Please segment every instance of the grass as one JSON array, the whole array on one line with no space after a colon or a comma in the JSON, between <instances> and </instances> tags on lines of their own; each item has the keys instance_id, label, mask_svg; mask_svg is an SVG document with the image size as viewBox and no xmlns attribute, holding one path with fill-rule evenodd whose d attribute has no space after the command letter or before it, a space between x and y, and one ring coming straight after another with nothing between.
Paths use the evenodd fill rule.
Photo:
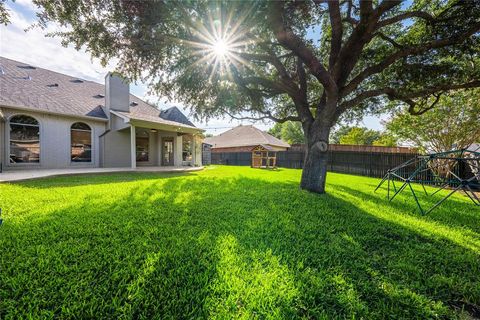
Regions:
<instances>
[{"instance_id":1,"label":"grass","mask_svg":"<svg viewBox=\"0 0 480 320\"><path fill-rule=\"evenodd\" d=\"M191 319L196 318L229 319L290 319L363 318L367 319L464 318L479 316L480 294L480 209L472 205L461 195L457 195L426 217L418 214L415 202L406 192L390 203L385 198L385 191L372 193L379 179L329 173L326 195L315 195L298 189L301 171L290 169L267 171L242 167L214 166L200 172L184 174L159 174L137 173L59 177L12 184L0 184L0 203L2 207L4 223L0 228L0 319L31 318ZM421 197L424 204L434 201Z\"/></svg>"}]
</instances>

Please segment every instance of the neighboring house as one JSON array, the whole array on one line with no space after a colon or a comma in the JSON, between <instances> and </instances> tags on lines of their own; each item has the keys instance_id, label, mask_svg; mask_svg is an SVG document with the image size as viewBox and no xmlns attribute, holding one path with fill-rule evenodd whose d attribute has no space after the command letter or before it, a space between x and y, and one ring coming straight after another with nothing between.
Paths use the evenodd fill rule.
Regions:
<instances>
[{"instance_id":1,"label":"neighboring house","mask_svg":"<svg viewBox=\"0 0 480 320\"><path fill-rule=\"evenodd\" d=\"M0 162L5 170L13 169L92 167L178 166L201 166L201 156L202 130L196 127L175 107L161 111L129 93L129 85L116 75L108 73L105 78L105 85L73 77L0 57Z\"/></svg>"},{"instance_id":2,"label":"neighboring house","mask_svg":"<svg viewBox=\"0 0 480 320\"><path fill-rule=\"evenodd\" d=\"M261 145L270 147L272 151L284 151L291 146L289 144L251 125L240 125L217 136L206 138L204 142L211 145L211 150L213 153L220 152L251 152L253 148Z\"/></svg>"}]
</instances>

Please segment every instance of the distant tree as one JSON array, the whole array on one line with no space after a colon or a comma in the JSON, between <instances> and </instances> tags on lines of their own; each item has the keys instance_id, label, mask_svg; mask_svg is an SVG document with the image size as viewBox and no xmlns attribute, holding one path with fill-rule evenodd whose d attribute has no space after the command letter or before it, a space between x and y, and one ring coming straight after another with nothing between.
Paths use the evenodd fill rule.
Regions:
<instances>
[{"instance_id":1,"label":"distant tree","mask_svg":"<svg viewBox=\"0 0 480 320\"><path fill-rule=\"evenodd\" d=\"M420 117L413 116L406 112L400 112L389 121L386 125L387 130L393 135L402 140L413 144L425 152L441 152L456 149L466 148L473 143L480 141L480 89L466 90L451 94L439 97L435 108L426 112Z\"/></svg>"},{"instance_id":2,"label":"distant tree","mask_svg":"<svg viewBox=\"0 0 480 320\"><path fill-rule=\"evenodd\" d=\"M339 125L341 126L336 126L332 131L330 135L330 142L336 144L340 144L340 139L344 136L348 134L353 127L346 125Z\"/></svg>"},{"instance_id":3,"label":"distant tree","mask_svg":"<svg viewBox=\"0 0 480 320\"><path fill-rule=\"evenodd\" d=\"M300 122L296 122L288 121L283 124L281 132L282 139L290 144L296 144L305 143L305 136Z\"/></svg>"},{"instance_id":4,"label":"distant tree","mask_svg":"<svg viewBox=\"0 0 480 320\"><path fill-rule=\"evenodd\" d=\"M392 135L386 132L381 132L376 130L368 129L364 127L352 126L344 125L332 132L331 139L332 143L341 144L368 145L385 146L397 146L397 139Z\"/></svg>"},{"instance_id":5,"label":"distant tree","mask_svg":"<svg viewBox=\"0 0 480 320\"><path fill-rule=\"evenodd\" d=\"M45 27L50 20L66 28L52 35L62 37L63 45L72 44L77 48L85 47L92 56L100 58L103 63L117 58L118 71L130 79L149 81L152 89L159 96L173 97L191 108L198 117L206 118L224 115L245 119L268 119L278 122L301 121L306 141L306 152L300 187L316 193L325 193L329 136L331 128L345 115L370 111L384 106L387 100L402 101L412 114L422 114L433 106L424 102L441 93L464 88L480 87L480 1L456 0L403 0L363 1L357 0L335 1L316 0L306 1L216 1L48 0L33 0L40 8L38 24Z\"/></svg>"},{"instance_id":6,"label":"distant tree","mask_svg":"<svg viewBox=\"0 0 480 320\"><path fill-rule=\"evenodd\" d=\"M391 147L395 147L398 145L398 141L396 137L392 135L387 132L382 132L380 135L380 137L374 141L373 142L372 144L375 146L382 146Z\"/></svg>"},{"instance_id":7,"label":"distant tree","mask_svg":"<svg viewBox=\"0 0 480 320\"><path fill-rule=\"evenodd\" d=\"M298 144L305 143L305 140L303 130L301 124L297 122L288 121L283 123L277 123L267 132L270 134L290 144Z\"/></svg>"},{"instance_id":8,"label":"distant tree","mask_svg":"<svg viewBox=\"0 0 480 320\"><path fill-rule=\"evenodd\" d=\"M283 139L281 137L281 133L283 125L283 123L277 123L279 122L275 123L273 127L268 130L267 132L273 136L279 139Z\"/></svg>"},{"instance_id":9,"label":"distant tree","mask_svg":"<svg viewBox=\"0 0 480 320\"><path fill-rule=\"evenodd\" d=\"M378 140L381 136L380 132L362 127L352 127L349 132L340 138L340 144L367 145L372 145L374 141Z\"/></svg>"},{"instance_id":10,"label":"distant tree","mask_svg":"<svg viewBox=\"0 0 480 320\"><path fill-rule=\"evenodd\" d=\"M211 137L213 137L213 134L209 133L206 133L205 136L206 138Z\"/></svg>"}]
</instances>

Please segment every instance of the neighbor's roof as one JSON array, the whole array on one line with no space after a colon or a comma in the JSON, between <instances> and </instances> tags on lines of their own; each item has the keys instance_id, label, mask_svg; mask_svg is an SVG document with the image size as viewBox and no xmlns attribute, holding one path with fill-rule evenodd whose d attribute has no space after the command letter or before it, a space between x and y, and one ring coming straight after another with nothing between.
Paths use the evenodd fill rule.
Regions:
<instances>
[{"instance_id":1,"label":"neighbor's roof","mask_svg":"<svg viewBox=\"0 0 480 320\"><path fill-rule=\"evenodd\" d=\"M213 148L224 148L246 146L268 145L287 148L291 146L284 141L280 140L269 134L251 125L240 125L217 136L208 138L205 139L205 143L211 144Z\"/></svg>"},{"instance_id":2,"label":"neighbor's roof","mask_svg":"<svg viewBox=\"0 0 480 320\"><path fill-rule=\"evenodd\" d=\"M6 106L30 109L34 111L48 112L76 116L84 116L106 120L107 116L104 111L105 97L105 86L96 82L84 80L5 58L0 56L0 106ZM196 127L175 107L162 111L148 104L130 93L130 112L125 114L130 118L183 127Z\"/></svg>"}]
</instances>

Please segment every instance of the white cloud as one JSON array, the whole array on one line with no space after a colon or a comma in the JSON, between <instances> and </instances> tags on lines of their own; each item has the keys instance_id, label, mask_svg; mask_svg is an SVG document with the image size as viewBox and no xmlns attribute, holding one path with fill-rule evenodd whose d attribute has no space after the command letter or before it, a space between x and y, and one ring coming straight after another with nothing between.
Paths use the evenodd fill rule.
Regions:
<instances>
[{"instance_id":1,"label":"white cloud","mask_svg":"<svg viewBox=\"0 0 480 320\"><path fill-rule=\"evenodd\" d=\"M62 47L59 39L47 37L45 37L45 31L38 29L33 29L27 32L23 31L31 24L17 13L11 15L12 24L7 26L0 26L0 33L1 40L0 49L0 55L9 58L44 68L78 77L99 82L103 82L103 76L107 73L108 69L113 69L113 65L108 68L103 68L98 61L92 61L88 55L81 51L77 51L72 47Z\"/></svg>"}]
</instances>

